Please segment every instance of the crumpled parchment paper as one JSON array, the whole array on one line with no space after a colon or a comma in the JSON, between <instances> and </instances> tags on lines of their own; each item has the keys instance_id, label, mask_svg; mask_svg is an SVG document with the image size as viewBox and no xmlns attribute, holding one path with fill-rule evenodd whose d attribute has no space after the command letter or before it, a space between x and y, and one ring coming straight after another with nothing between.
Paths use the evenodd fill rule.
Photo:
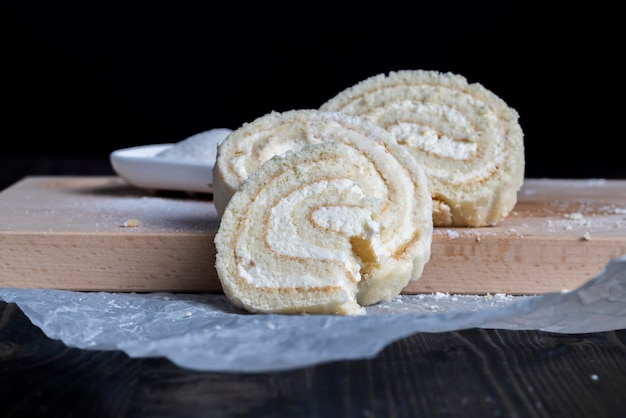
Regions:
<instances>
[{"instance_id":1,"label":"crumpled parchment paper","mask_svg":"<svg viewBox=\"0 0 626 418\"><path fill-rule=\"evenodd\" d=\"M338 360L372 358L387 345L401 338L420 332L442 332L472 328L522 330L539 330L562 333L584 333L626 329L626 255L610 260L601 273L577 289L563 293L552 293L536 296L489 295L485 296L436 294L424 295L401 295L388 302L368 307L365 316L299 315L251 314L238 310L222 294L199 294L78 292L43 289L0 288L0 300L16 303L34 324L50 338L60 340L70 347L105 350L122 350L132 357L165 357L177 365L191 370L247 373L280 371Z\"/></svg>"}]
</instances>

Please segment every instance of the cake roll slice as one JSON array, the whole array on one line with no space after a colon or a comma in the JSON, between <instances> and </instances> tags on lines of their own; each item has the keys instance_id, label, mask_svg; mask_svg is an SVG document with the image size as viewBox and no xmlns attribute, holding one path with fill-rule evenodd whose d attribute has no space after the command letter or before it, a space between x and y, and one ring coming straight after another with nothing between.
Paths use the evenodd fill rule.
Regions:
<instances>
[{"instance_id":1,"label":"cake roll slice","mask_svg":"<svg viewBox=\"0 0 626 418\"><path fill-rule=\"evenodd\" d=\"M426 171L434 203L433 221L435 226L479 227L499 224L517 204L517 194L523 183L525 166L523 136L518 113L499 97L478 83L471 84L461 75L422 70L404 70L370 77L340 92L319 108L324 111L335 111L366 118L389 131Z\"/></svg>"},{"instance_id":2,"label":"cake roll slice","mask_svg":"<svg viewBox=\"0 0 626 418\"><path fill-rule=\"evenodd\" d=\"M319 133L329 140L270 157L248 176L226 205L215 240L216 250L216 268L224 293L235 306L254 313L319 314L355 315L366 313L364 306L392 299L412 280L419 279L430 256L432 237L432 203L424 171L379 127L358 124L354 119L334 115L320 119L318 113L308 113ZM300 113L286 115L283 121L278 114L272 115L282 136L298 138L302 132L311 129Z\"/></svg>"}]
</instances>

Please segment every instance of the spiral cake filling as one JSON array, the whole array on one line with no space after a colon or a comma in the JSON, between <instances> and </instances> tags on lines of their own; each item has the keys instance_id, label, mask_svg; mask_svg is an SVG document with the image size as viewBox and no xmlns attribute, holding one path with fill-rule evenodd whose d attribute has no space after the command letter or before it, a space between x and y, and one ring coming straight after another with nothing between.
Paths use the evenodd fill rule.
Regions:
<instances>
[{"instance_id":1,"label":"spiral cake filling","mask_svg":"<svg viewBox=\"0 0 626 418\"><path fill-rule=\"evenodd\" d=\"M418 279L429 257L432 234L432 205L425 174L412 157L406 155L387 131L364 120L341 114L315 111L294 111L268 116L278 128L272 137L282 136L285 144L297 143L291 136L302 138L301 121L308 121L306 138L342 139L337 141L315 143L271 157L260 165L235 191L226 205L215 241L217 250L216 267L225 292L234 304L253 312L325 313L362 314L364 306L396 296L409 281ZM234 135L224 141L250 140L249 136ZM263 118L251 125L268 122ZM287 129L289 124L294 124L297 128Z\"/></svg>"}]
</instances>

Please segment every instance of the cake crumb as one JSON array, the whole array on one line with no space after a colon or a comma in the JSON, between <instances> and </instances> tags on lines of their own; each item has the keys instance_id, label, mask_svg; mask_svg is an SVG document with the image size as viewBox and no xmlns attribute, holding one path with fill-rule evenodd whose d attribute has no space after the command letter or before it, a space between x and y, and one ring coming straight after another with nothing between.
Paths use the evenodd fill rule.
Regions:
<instances>
[{"instance_id":1,"label":"cake crumb","mask_svg":"<svg viewBox=\"0 0 626 418\"><path fill-rule=\"evenodd\" d=\"M578 212L574 212L572 213L566 214L565 213L564 218L572 220L582 220L583 218L583 217L582 213Z\"/></svg>"},{"instance_id":2,"label":"cake crumb","mask_svg":"<svg viewBox=\"0 0 626 418\"><path fill-rule=\"evenodd\" d=\"M122 226L125 227L137 227L141 226L141 221L138 219L133 219L130 219L124 222Z\"/></svg>"}]
</instances>

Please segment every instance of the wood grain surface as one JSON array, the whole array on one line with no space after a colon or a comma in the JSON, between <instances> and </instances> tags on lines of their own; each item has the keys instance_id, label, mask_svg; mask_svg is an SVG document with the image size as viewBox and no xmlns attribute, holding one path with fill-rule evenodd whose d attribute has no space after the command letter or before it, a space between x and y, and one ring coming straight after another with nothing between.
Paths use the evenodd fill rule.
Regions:
<instances>
[{"instance_id":1,"label":"wood grain surface","mask_svg":"<svg viewBox=\"0 0 626 418\"><path fill-rule=\"evenodd\" d=\"M455 332L414 334L388 346L372 359L340 361L277 373L239 374L199 372L183 369L162 358L131 359L121 351L94 351L69 348L59 341L49 339L33 325L16 305L0 302L0 414L4 418L60 416L67 417L323 417L361 418L370 417L503 417L546 418L573 417L618 418L626 408L626 330L576 335L540 332L472 329Z\"/></svg>"},{"instance_id":2,"label":"wood grain surface","mask_svg":"<svg viewBox=\"0 0 626 418\"><path fill-rule=\"evenodd\" d=\"M215 252L213 240L219 226L219 220L210 196L148 191L133 188L116 176L31 176L0 192L0 286L31 288L39 287L74 290L204 292L220 292L221 288L214 268ZM626 253L626 180L584 180L528 179L519 193L518 203L513 212L498 226L485 228L435 228L431 258L421 278L405 287L403 293L442 292L464 294L506 293L511 294L535 294L575 288L599 273L609 259Z\"/></svg>"}]
</instances>

